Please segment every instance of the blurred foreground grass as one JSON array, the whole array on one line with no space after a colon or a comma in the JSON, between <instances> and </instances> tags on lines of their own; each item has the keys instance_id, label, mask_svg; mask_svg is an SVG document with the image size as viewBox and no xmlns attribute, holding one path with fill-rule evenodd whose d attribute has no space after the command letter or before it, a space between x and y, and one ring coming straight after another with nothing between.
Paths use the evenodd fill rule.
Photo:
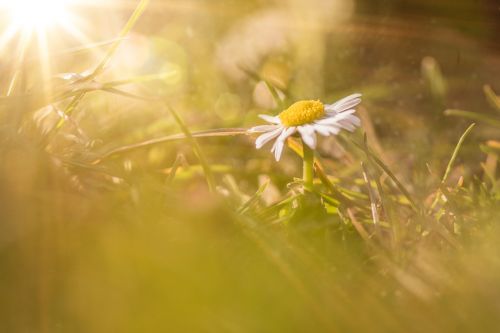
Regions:
<instances>
[{"instance_id":1,"label":"blurred foreground grass","mask_svg":"<svg viewBox=\"0 0 500 333\"><path fill-rule=\"evenodd\" d=\"M3 48L0 111L0 330L6 332L497 332L500 309L500 200L498 171L500 99L496 96L500 59L489 41L495 28L474 1L447 2L448 6L429 10L427 3L412 2L415 14L435 14L433 25L424 18L411 16L392 1L386 3L387 17L376 11L368 1L294 1L268 3L261 1L142 1L121 33L111 22L123 22L136 5L109 9L95 20L110 30L94 34L106 43L54 51L50 78L45 77L37 43L26 48L26 59L19 61L17 53ZM355 90L363 93L362 132L322 140L317 152L315 192L304 196L300 179L300 142L291 139L282 161L276 164L267 150L255 151L251 136L236 134L258 122L257 113L280 112L272 92L287 104L297 99L318 98L328 102ZM475 8L475 24L438 18L448 11L454 16L462 8ZM213 177L214 191L210 193L206 177ZM199 148L183 136L192 133ZM92 7L81 10L93 14L97 9Z\"/></svg>"}]
</instances>

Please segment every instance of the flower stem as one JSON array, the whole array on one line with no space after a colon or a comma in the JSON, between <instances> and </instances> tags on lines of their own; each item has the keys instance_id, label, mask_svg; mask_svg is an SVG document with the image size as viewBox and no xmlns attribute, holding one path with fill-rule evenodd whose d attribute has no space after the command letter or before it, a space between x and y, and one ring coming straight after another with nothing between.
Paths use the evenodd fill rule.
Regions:
<instances>
[{"instance_id":1,"label":"flower stem","mask_svg":"<svg viewBox=\"0 0 500 333\"><path fill-rule=\"evenodd\" d=\"M313 167L314 159L314 153L312 149L303 142L302 141L303 151L303 176L304 186L305 190L309 191L313 191L313 183L314 171Z\"/></svg>"}]
</instances>

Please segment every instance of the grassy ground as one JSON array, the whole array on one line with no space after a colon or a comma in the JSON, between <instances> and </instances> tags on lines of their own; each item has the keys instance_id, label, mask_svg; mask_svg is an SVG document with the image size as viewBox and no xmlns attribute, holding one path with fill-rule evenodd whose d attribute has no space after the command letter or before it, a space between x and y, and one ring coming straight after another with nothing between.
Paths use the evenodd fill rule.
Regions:
<instances>
[{"instance_id":1,"label":"grassy ground","mask_svg":"<svg viewBox=\"0 0 500 333\"><path fill-rule=\"evenodd\" d=\"M10 40L0 53L0 283L0 330L8 332L497 332L500 309L500 184L497 167L500 144L499 49L495 44L496 14L485 0L480 7L475 1L444 2L442 7L415 1L408 7L391 0L378 7L364 1L293 1L271 3L256 1L143 1L97 13L94 7L81 8L81 21L93 17L94 26L85 30L96 44L82 46L60 31L47 40L51 66L47 78L47 63L35 38L26 44L20 61L18 39ZM321 140L315 155L314 191L303 191L300 138L290 138L281 161L276 163L267 148L255 150L254 137L244 130L261 123L259 113L276 114L296 100L312 98L330 102L353 92L364 93L359 113L362 129Z\"/></svg>"}]
</instances>

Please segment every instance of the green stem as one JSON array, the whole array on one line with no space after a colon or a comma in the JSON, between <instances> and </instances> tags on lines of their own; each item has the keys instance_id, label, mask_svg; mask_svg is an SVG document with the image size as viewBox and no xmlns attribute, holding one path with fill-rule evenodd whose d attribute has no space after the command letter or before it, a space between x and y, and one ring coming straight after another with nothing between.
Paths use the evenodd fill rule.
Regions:
<instances>
[{"instance_id":1,"label":"green stem","mask_svg":"<svg viewBox=\"0 0 500 333\"><path fill-rule=\"evenodd\" d=\"M313 185L314 171L313 167L314 161L314 153L312 149L303 142L302 141L303 151L303 176L304 186L305 190L309 191L313 191Z\"/></svg>"}]
</instances>

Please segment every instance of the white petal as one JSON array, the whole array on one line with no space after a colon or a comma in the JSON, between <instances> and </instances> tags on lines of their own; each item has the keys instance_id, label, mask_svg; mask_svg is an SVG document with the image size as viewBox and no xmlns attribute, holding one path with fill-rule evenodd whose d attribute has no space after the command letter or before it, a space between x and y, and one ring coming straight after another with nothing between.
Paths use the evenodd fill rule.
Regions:
<instances>
[{"instance_id":1,"label":"white petal","mask_svg":"<svg viewBox=\"0 0 500 333\"><path fill-rule=\"evenodd\" d=\"M339 124L342 128L351 132L353 132L356 128L357 127L348 122L344 120L342 120Z\"/></svg>"},{"instance_id":2,"label":"white petal","mask_svg":"<svg viewBox=\"0 0 500 333\"><path fill-rule=\"evenodd\" d=\"M358 127L362 124L359 118L353 114L355 110L348 110L348 111L340 113L334 116L330 117L324 118L315 122L316 125L327 126L337 128L338 133L338 128L342 128L352 132ZM333 132L332 132L332 134L338 134ZM321 129L322 131L325 129ZM317 131L320 132L320 130Z\"/></svg>"},{"instance_id":3,"label":"white petal","mask_svg":"<svg viewBox=\"0 0 500 333\"><path fill-rule=\"evenodd\" d=\"M261 126L256 126L249 129L248 132L253 133L268 132L278 128L278 125L259 125Z\"/></svg>"},{"instance_id":4,"label":"white petal","mask_svg":"<svg viewBox=\"0 0 500 333\"><path fill-rule=\"evenodd\" d=\"M351 115L348 119L352 124L358 127L361 126L361 121L357 116L353 115Z\"/></svg>"},{"instance_id":5,"label":"white petal","mask_svg":"<svg viewBox=\"0 0 500 333\"><path fill-rule=\"evenodd\" d=\"M356 111L354 110L347 110L347 111L330 116L316 121L315 123L316 123L320 124L333 125L339 122L340 120L349 118L354 116L352 114Z\"/></svg>"},{"instance_id":6,"label":"white petal","mask_svg":"<svg viewBox=\"0 0 500 333\"><path fill-rule=\"evenodd\" d=\"M325 118L333 117L338 115L341 114L335 111L327 111L326 114ZM350 110L346 110L340 113L343 115L348 114L352 114L356 112L356 110L354 109L348 109Z\"/></svg>"},{"instance_id":7,"label":"white petal","mask_svg":"<svg viewBox=\"0 0 500 333\"><path fill-rule=\"evenodd\" d=\"M258 137L255 142L256 148L259 149L267 143L278 136L279 135L284 131L283 127L279 127L269 132L263 134Z\"/></svg>"},{"instance_id":8,"label":"white petal","mask_svg":"<svg viewBox=\"0 0 500 333\"><path fill-rule=\"evenodd\" d=\"M313 124L315 131L324 136L336 135L340 132L340 128L337 127L332 125L327 125L315 124L314 126Z\"/></svg>"},{"instance_id":9,"label":"white petal","mask_svg":"<svg viewBox=\"0 0 500 333\"><path fill-rule=\"evenodd\" d=\"M325 109L328 111L342 112L343 111L354 107L360 103L361 101L361 94L357 93L348 96L330 105L325 105Z\"/></svg>"},{"instance_id":10,"label":"white petal","mask_svg":"<svg viewBox=\"0 0 500 333\"><path fill-rule=\"evenodd\" d=\"M316 147L316 143L317 143L315 131L313 126L309 125L304 125L306 126L300 126L297 128L299 132L301 135L303 142L308 145L311 149L315 149Z\"/></svg>"},{"instance_id":11,"label":"white petal","mask_svg":"<svg viewBox=\"0 0 500 333\"><path fill-rule=\"evenodd\" d=\"M361 123L359 118L353 115L350 115L348 118L340 120L338 124L343 128L352 132L353 131L357 128L356 127L360 126L360 122Z\"/></svg>"},{"instance_id":12,"label":"white petal","mask_svg":"<svg viewBox=\"0 0 500 333\"><path fill-rule=\"evenodd\" d=\"M315 124L314 127L317 133L318 132L320 135L325 136L329 136L330 134L330 127L323 125Z\"/></svg>"},{"instance_id":13,"label":"white petal","mask_svg":"<svg viewBox=\"0 0 500 333\"><path fill-rule=\"evenodd\" d=\"M263 114L259 115L258 116L258 117L272 124L281 124L280 118L277 116L271 116Z\"/></svg>"},{"instance_id":14,"label":"white petal","mask_svg":"<svg viewBox=\"0 0 500 333\"><path fill-rule=\"evenodd\" d=\"M276 141L271 150L271 152L274 152L275 157L276 161L279 161L284 147L284 144L287 138L295 133L296 129L296 127L289 127L282 131L280 135L276 140Z\"/></svg>"},{"instance_id":15,"label":"white petal","mask_svg":"<svg viewBox=\"0 0 500 333\"><path fill-rule=\"evenodd\" d=\"M280 160L281 156L284 146L284 141L278 140L277 139L274 149L275 160L278 161Z\"/></svg>"}]
</instances>

